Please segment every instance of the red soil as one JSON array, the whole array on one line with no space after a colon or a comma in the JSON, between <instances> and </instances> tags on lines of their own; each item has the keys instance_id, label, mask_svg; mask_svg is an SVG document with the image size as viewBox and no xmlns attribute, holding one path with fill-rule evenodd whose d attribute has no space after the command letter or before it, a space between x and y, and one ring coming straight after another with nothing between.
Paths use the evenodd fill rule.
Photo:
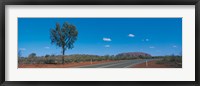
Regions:
<instances>
[{"instance_id":1,"label":"red soil","mask_svg":"<svg viewBox=\"0 0 200 86\"><path fill-rule=\"evenodd\" d=\"M91 63L91 62L80 62L78 63L70 63L66 64L68 63L62 64L22 64L18 65L18 68L70 68L82 66L91 65ZM98 61L92 62L92 64L99 64L109 62L114 62L110 60L107 61Z\"/></svg>"},{"instance_id":2,"label":"red soil","mask_svg":"<svg viewBox=\"0 0 200 86\"><path fill-rule=\"evenodd\" d=\"M142 63L132 66L132 68L173 68L173 67L167 64L159 64L155 63L158 61L156 60L152 61L150 61L148 62L148 66L146 66L146 62L144 63Z\"/></svg>"}]
</instances>

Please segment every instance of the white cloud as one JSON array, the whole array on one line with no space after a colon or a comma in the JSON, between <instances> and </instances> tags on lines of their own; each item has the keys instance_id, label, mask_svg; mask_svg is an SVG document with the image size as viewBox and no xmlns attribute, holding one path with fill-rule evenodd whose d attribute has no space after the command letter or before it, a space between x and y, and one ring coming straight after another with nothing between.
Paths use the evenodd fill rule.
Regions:
<instances>
[{"instance_id":1,"label":"white cloud","mask_svg":"<svg viewBox=\"0 0 200 86\"><path fill-rule=\"evenodd\" d=\"M133 34L128 34L129 37L135 37L135 35Z\"/></svg>"},{"instance_id":2,"label":"white cloud","mask_svg":"<svg viewBox=\"0 0 200 86\"><path fill-rule=\"evenodd\" d=\"M178 46L174 45L172 47L176 48Z\"/></svg>"},{"instance_id":3,"label":"white cloud","mask_svg":"<svg viewBox=\"0 0 200 86\"><path fill-rule=\"evenodd\" d=\"M24 51L27 49L25 48L21 48L18 50Z\"/></svg>"},{"instance_id":4,"label":"white cloud","mask_svg":"<svg viewBox=\"0 0 200 86\"><path fill-rule=\"evenodd\" d=\"M149 48L156 48L154 46L150 46Z\"/></svg>"},{"instance_id":5,"label":"white cloud","mask_svg":"<svg viewBox=\"0 0 200 86\"><path fill-rule=\"evenodd\" d=\"M103 41L111 41L111 39L109 38L103 38Z\"/></svg>"},{"instance_id":6,"label":"white cloud","mask_svg":"<svg viewBox=\"0 0 200 86\"><path fill-rule=\"evenodd\" d=\"M110 46L111 45L106 45L103 47L109 48Z\"/></svg>"},{"instance_id":7,"label":"white cloud","mask_svg":"<svg viewBox=\"0 0 200 86\"><path fill-rule=\"evenodd\" d=\"M43 47L46 49L50 49L50 47Z\"/></svg>"}]
</instances>

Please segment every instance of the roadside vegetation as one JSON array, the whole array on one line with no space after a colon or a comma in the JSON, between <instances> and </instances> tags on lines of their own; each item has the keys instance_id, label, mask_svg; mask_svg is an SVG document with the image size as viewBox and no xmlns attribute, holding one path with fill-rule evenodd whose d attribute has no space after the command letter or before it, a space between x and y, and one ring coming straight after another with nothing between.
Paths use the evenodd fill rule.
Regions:
<instances>
[{"instance_id":1,"label":"roadside vegetation","mask_svg":"<svg viewBox=\"0 0 200 86\"><path fill-rule=\"evenodd\" d=\"M159 64L163 64L173 67L178 68L182 68L182 56L176 56L173 55L169 56L162 56L158 57L163 59L157 61L156 63Z\"/></svg>"},{"instance_id":2,"label":"roadside vegetation","mask_svg":"<svg viewBox=\"0 0 200 86\"><path fill-rule=\"evenodd\" d=\"M111 55L107 55L101 56L95 55L81 54L65 55L64 58L64 62L65 64L78 63L88 62L92 62L111 61L129 60L144 59L159 59L156 62L156 64L162 64L167 65L174 68L181 68L182 66L182 56L172 56L174 55L168 56L144 56L144 54L138 56L134 56L134 55L138 55L138 53L132 53L132 56L129 52L129 54L125 54ZM63 62L63 55L48 55L48 54L44 56L37 56L36 53L32 53L27 57L18 57L18 65L25 64L62 64Z\"/></svg>"},{"instance_id":3,"label":"roadside vegetation","mask_svg":"<svg viewBox=\"0 0 200 86\"><path fill-rule=\"evenodd\" d=\"M64 58L64 63L77 63L84 62L93 61L91 62L98 61L111 61L126 60L141 59L151 59L156 57L149 57L151 56L145 57L141 55L140 57L127 56L113 55L109 55L101 56L95 55L79 54L75 54L73 55L65 55ZM27 57L18 57L18 63L21 64L59 64L63 63L63 55L49 55L41 56L37 56L35 55L37 54L33 53L31 54Z\"/></svg>"}]
</instances>

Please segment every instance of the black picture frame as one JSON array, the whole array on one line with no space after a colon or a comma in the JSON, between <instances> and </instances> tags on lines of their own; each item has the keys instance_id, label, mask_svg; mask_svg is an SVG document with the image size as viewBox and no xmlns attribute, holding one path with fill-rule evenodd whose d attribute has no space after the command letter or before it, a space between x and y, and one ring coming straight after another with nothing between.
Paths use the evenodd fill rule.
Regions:
<instances>
[{"instance_id":1,"label":"black picture frame","mask_svg":"<svg viewBox=\"0 0 200 86\"><path fill-rule=\"evenodd\" d=\"M199 55L200 57L199 52L198 52L200 48L199 44L200 32L200 5L200 0L2 0L0 3L1 3L0 8L0 21L1 19L0 28L0 56L1 54L0 61L0 82L2 86L82 86L110 86L157 86L199 86L199 73L200 67L199 61L200 63ZM6 47L5 40L5 16L6 18L5 11L5 5L195 5L195 81L52 81L5 81L5 45Z\"/></svg>"}]
</instances>

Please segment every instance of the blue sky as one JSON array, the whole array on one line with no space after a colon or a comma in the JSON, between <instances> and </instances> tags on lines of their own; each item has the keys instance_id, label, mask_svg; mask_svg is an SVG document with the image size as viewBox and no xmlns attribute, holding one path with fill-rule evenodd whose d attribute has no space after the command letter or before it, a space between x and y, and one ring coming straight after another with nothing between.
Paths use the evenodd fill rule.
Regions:
<instances>
[{"instance_id":1,"label":"blue sky","mask_svg":"<svg viewBox=\"0 0 200 86\"><path fill-rule=\"evenodd\" d=\"M71 24L75 25L79 33L77 41L74 44L74 48L65 52L66 55L73 54L81 54L104 55L115 55L119 53L126 52L145 52L150 54L154 56L165 55L172 55L170 54L180 55L182 48L182 18L18 18L18 50L22 51L22 56L27 56L31 53L35 53L39 56L50 54L61 55L61 48L51 44L50 33L50 29L55 27L56 23L60 23L61 27L64 22L68 22Z\"/></svg>"}]
</instances>

